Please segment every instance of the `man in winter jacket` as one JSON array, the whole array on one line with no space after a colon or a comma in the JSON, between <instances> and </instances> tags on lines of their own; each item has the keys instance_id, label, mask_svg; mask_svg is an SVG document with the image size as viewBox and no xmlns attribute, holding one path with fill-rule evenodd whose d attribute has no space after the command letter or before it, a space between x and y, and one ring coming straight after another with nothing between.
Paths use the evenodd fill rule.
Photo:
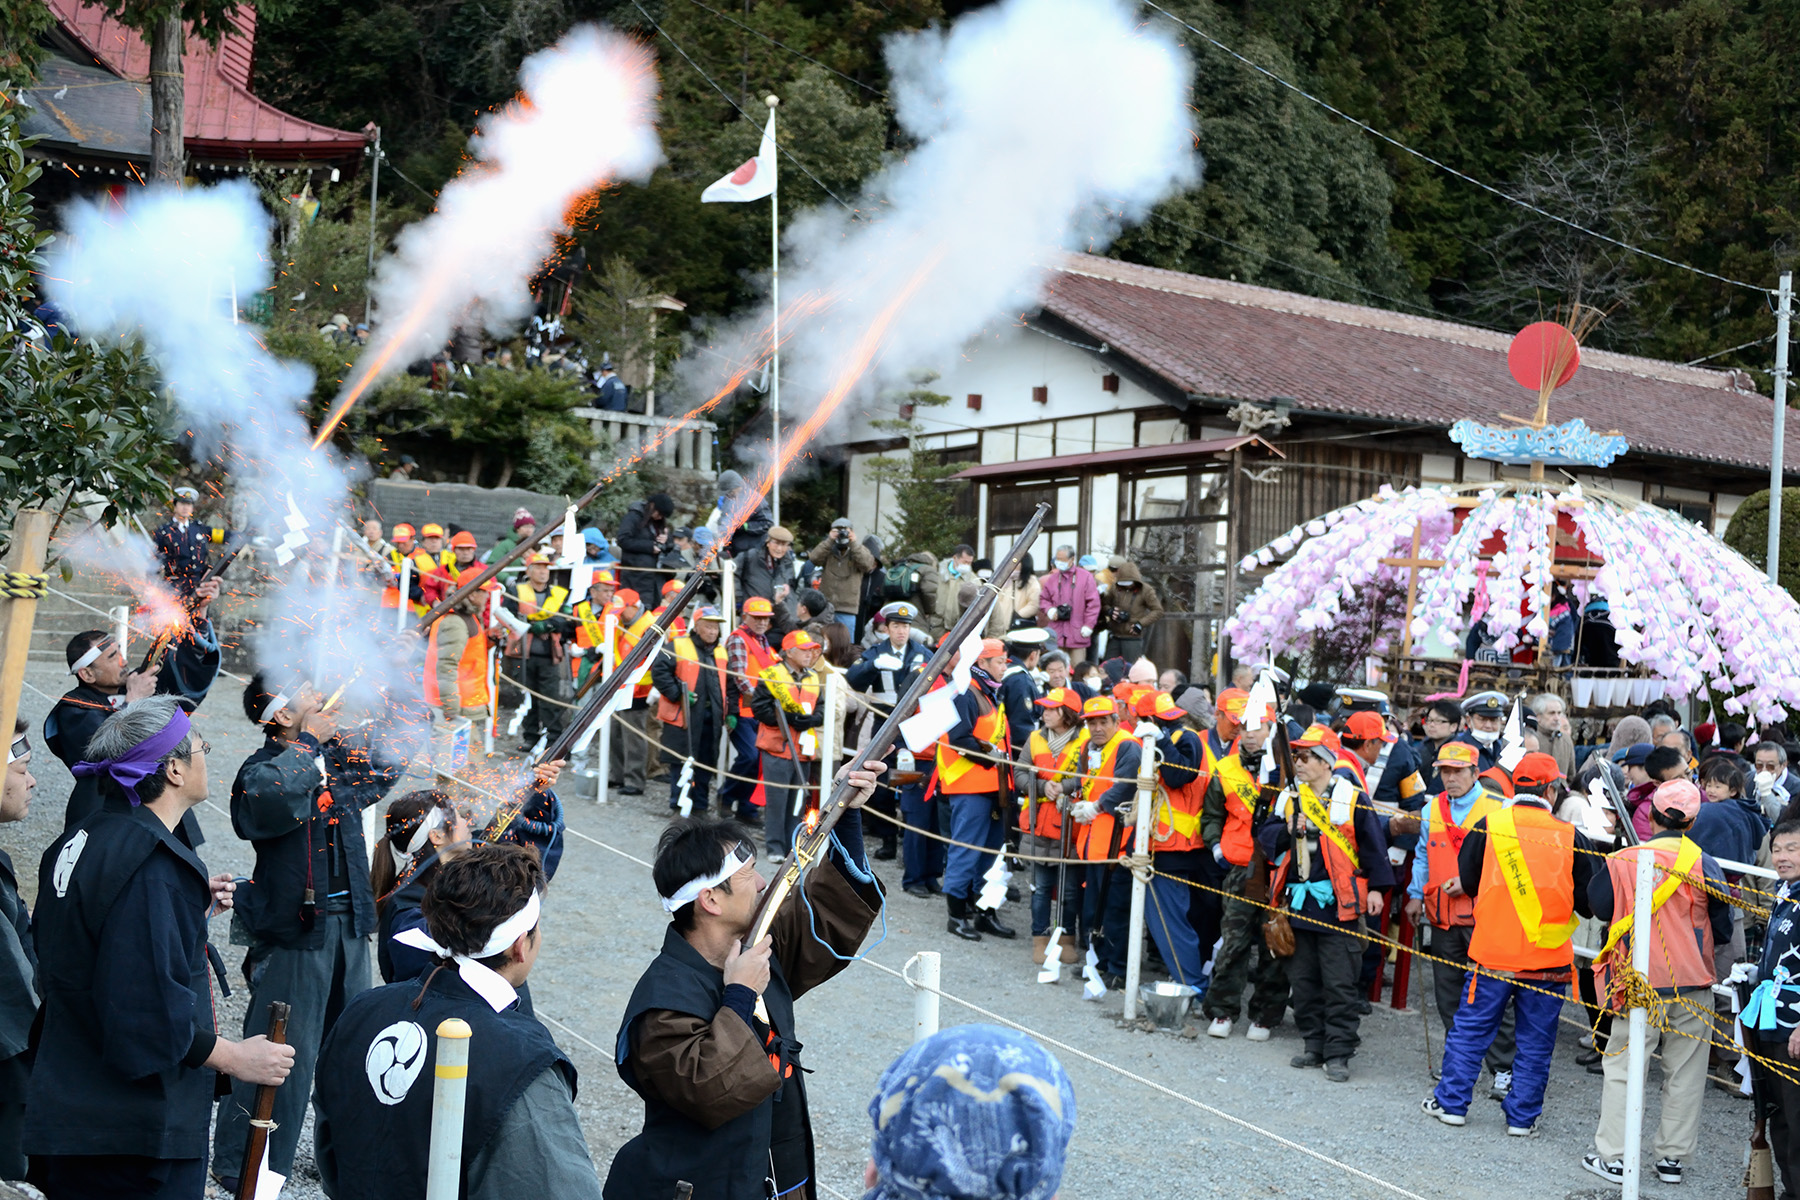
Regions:
<instances>
[{"instance_id":1,"label":"man in winter jacket","mask_svg":"<svg viewBox=\"0 0 1800 1200\"><path fill-rule=\"evenodd\" d=\"M761 544L736 555L734 560L737 582L737 594L740 600L754 596L769 600L775 608L784 612L786 620L778 620L778 627L790 624L795 612L799 579L799 567L792 552L793 534L784 526L775 526L769 529Z\"/></svg>"},{"instance_id":2,"label":"man in winter jacket","mask_svg":"<svg viewBox=\"0 0 1800 1200\"><path fill-rule=\"evenodd\" d=\"M759 548L774 524L767 497L758 495L753 509L732 534L724 551L726 555L734 557ZM741 475L733 470L724 470L718 477L718 507L706 523L717 532L724 521L749 501L745 494L748 486Z\"/></svg>"},{"instance_id":3,"label":"man in winter jacket","mask_svg":"<svg viewBox=\"0 0 1800 1200\"><path fill-rule=\"evenodd\" d=\"M875 558L856 536L848 518L841 517L833 522L831 532L812 549L808 558L821 572L816 586L836 610L836 618L853 636L865 577L875 569Z\"/></svg>"},{"instance_id":4,"label":"man in winter jacket","mask_svg":"<svg viewBox=\"0 0 1800 1200\"><path fill-rule=\"evenodd\" d=\"M1117 655L1133 662L1142 656L1144 639L1147 629L1163 615L1163 608L1156 591L1144 581L1136 563L1126 562L1115 568L1113 584L1104 601L1102 628L1109 634L1108 658Z\"/></svg>"},{"instance_id":5,"label":"man in winter jacket","mask_svg":"<svg viewBox=\"0 0 1800 1200\"><path fill-rule=\"evenodd\" d=\"M620 586L636 591L641 596L657 596L664 576L648 570L633 570L633 568L656 568L662 553L672 545L672 533L667 523L676 508L673 499L665 494L659 493L631 505L620 523L614 542L619 551L623 568L620 574Z\"/></svg>"},{"instance_id":6,"label":"man in winter jacket","mask_svg":"<svg viewBox=\"0 0 1800 1200\"><path fill-rule=\"evenodd\" d=\"M1086 660L1100 616L1100 600L1098 586L1092 574L1078 565L1073 546L1064 545L1057 548L1054 557L1054 570L1043 576L1040 594L1040 618L1053 633L1058 647L1068 655L1072 665Z\"/></svg>"}]
</instances>

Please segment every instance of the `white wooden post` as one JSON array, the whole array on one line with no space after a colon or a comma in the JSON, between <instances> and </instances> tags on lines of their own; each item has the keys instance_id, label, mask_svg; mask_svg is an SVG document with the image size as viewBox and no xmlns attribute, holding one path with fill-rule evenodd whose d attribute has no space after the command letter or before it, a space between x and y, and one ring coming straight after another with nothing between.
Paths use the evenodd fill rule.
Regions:
<instances>
[{"instance_id":1,"label":"white wooden post","mask_svg":"<svg viewBox=\"0 0 1800 1200\"><path fill-rule=\"evenodd\" d=\"M448 1018L439 1024L436 1032L437 1049L428 1159L428 1175L425 1191L426 1200L457 1200L461 1190L463 1135L471 1027L460 1018Z\"/></svg>"},{"instance_id":2,"label":"white wooden post","mask_svg":"<svg viewBox=\"0 0 1800 1200\"><path fill-rule=\"evenodd\" d=\"M936 951L920 951L906 965L904 973L909 983L915 988L914 1027L913 1042L919 1042L939 1032L940 1020L941 954ZM917 974L912 972L916 964Z\"/></svg>"},{"instance_id":3,"label":"white wooden post","mask_svg":"<svg viewBox=\"0 0 1800 1200\"><path fill-rule=\"evenodd\" d=\"M609 801L610 782L610 750L613 733L613 716L611 712L603 712L600 716L600 726L596 751L598 778L596 802L603 805ZM602 682L613 674L615 665L617 613L606 613L603 620L603 642L600 648L600 662L596 668L602 672Z\"/></svg>"},{"instance_id":4,"label":"white wooden post","mask_svg":"<svg viewBox=\"0 0 1800 1200\"><path fill-rule=\"evenodd\" d=\"M409 593L410 589L412 560L409 554L402 559L399 570L398 597L396 624L396 633L406 632L410 610Z\"/></svg>"},{"instance_id":5,"label":"white wooden post","mask_svg":"<svg viewBox=\"0 0 1800 1200\"><path fill-rule=\"evenodd\" d=\"M1627 1068L1622 1194L1624 1200L1638 1200L1640 1182L1640 1164L1648 1040L1647 1011L1640 1005L1630 1010ZM1651 846L1639 846L1635 886L1631 963L1632 969L1641 975L1647 974L1651 941L1652 902L1655 853Z\"/></svg>"},{"instance_id":6,"label":"white wooden post","mask_svg":"<svg viewBox=\"0 0 1800 1200\"><path fill-rule=\"evenodd\" d=\"M1134 871L1132 877L1123 1016L1127 1021L1134 1020L1137 1014L1141 970L1146 884L1145 880ZM1148 852L1158 755L1155 748L1155 742L1143 745L1137 779L1135 818L1134 856L1141 857Z\"/></svg>"}]
</instances>

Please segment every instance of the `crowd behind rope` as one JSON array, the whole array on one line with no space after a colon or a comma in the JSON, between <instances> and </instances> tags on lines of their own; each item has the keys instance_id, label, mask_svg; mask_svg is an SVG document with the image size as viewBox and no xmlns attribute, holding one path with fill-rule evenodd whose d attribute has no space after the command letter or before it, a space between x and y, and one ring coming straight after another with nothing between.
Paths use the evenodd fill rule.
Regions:
<instances>
[{"instance_id":1,"label":"crowd behind rope","mask_svg":"<svg viewBox=\"0 0 1800 1200\"><path fill-rule=\"evenodd\" d=\"M992 575L967 545L890 563L843 518L802 560L791 533L755 507L719 552L733 562L736 613L715 573L630 690L597 772L626 797L666 774L671 819L652 874L671 926L620 1027L617 1068L645 1104L645 1124L600 1182L573 1111L577 1072L532 1016L528 977L541 948L537 917L562 855L561 762L540 764L520 787L503 834L482 836L459 783L390 796L437 726L472 719L471 756L512 707L525 754L561 733L578 691L647 636L664 600L714 547L717 523L680 527L669 496L634 504L610 539L590 528L572 548L556 537L393 649L418 672L351 726L300 668L264 670L243 688L243 717L266 735L230 785L232 829L257 855L250 880L206 875L193 808L207 795L206 748L186 726L220 674L206 536L189 533L191 499L164 544L165 573L195 618L152 679L133 673L106 632L81 633L67 647L73 686L46 722L45 742L93 792L48 850L30 915L0 862L0 1075L0 1178L30 1172L50 1196L197 1195L207 1172L235 1187L256 1086L280 1082L267 1163L287 1174L312 1104L321 1177L330 1196L422 1195L433 1027L456 1014L505 1051L472 1070L465 1194L661 1195L685 1178L708 1197L816 1192L793 998L838 973L886 904L873 863L897 859L904 904L942 904L948 937L1019 945L1021 972L1066 962L1096 990L1124 984L1133 874L1147 878L1150 967L1193 989L1208 1037L1268 1042L1291 1014L1299 1036L1291 1067L1347 1081L1371 991L1418 927L1448 1041L1420 1119L1535 1135L1566 997L1590 1009L1577 1061L1599 1076L1593 1149L1576 1164L1614 1183L1623 1177L1624 1057L1610 1015L1648 996L1662 1037L1663 1101L1652 1169L1675 1184L1696 1153L1706 1087L1736 1059L1730 1001L1711 990L1740 961L1760 966L1742 1021L1785 1182L1800 1182L1787 1118L1800 1098L1800 958L1788 889L1800 875L1800 783L1780 731L1683 726L1666 704L1619 722L1608 747L1576 747L1558 697L1530 697L1516 745L1501 735L1515 698L1490 692L1397 714L1382 695L1241 668L1219 695L1141 656L1161 604L1132 564L1054 547L1054 563L1002 582L947 731L919 754L898 750L856 778L855 805L769 939L744 946L767 858L782 857L839 770L827 748L857 749ZM1052 1195L1075 1103L1053 1059L1000 1031L969 1031L908 1052L873 1103L872 1195ZM419 617L536 529L522 510L511 538L485 553L466 529L365 523L356 557L310 564ZM209 999L231 974L198 932L227 908L251 1000L240 1042L219 1036ZM1650 931L1632 931L1635 840L1653 848L1659 865ZM32 784L29 738L13 740L1 820L22 817ZM824 729L832 673L857 695L841 730ZM294 1006L285 1048L262 1035L274 999ZM363 845L361 811L386 800L382 839ZM1152 805L1149 854L1132 853L1137 805ZM1633 936L1653 939L1648 977L1627 970ZM1782 882L1766 888L1720 863L1771 865ZM743 480L724 473L718 511L737 511ZM1591 802L1589 781L1620 792L1623 814ZM213 1072L236 1080L212 1121ZM927 1102L913 1095L922 1077L950 1083Z\"/></svg>"}]
</instances>

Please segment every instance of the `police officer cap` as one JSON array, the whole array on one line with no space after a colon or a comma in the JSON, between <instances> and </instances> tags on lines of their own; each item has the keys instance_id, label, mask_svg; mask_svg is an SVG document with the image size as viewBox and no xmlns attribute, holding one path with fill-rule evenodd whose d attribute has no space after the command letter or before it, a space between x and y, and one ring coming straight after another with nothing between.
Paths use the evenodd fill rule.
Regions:
<instances>
[{"instance_id":1,"label":"police officer cap","mask_svg":"<svg viewBox=\"0 0 1800 1200\"><path fill-rule=\"evenodd\" d=\"M884 605L878 612L884 621L898 620L910 624L917 622L918 612L915 606L905 602L898 601Z\"/></svg>"},{"instance_id":2,"label":"police officer cap","mask_svg":"<svg viewBox=\"0 0 1800 1200\"><path fill-rule=\"evenodd\" d=\"M1387 715L1390 711L1389 698L1383 693L1374 689L1341 688L1337 691L1340 711L1347 713L1361 711L1372 711Z\"/></svg>"},{"instance_id":3,"label":"police officer cap","mask_svg":"<svg viewBox=\"0 0 1800 1200\"><path fill-rule=\"evenodd\" d=\"M176 501L183 501L194 503L198 501L199 495L195 488L187 486L179 486L172 491Z\"/></svg>"},{"instance_id":4,"label":"police officer cap","mask_svg":"<svg viewBox=\"0 0 1800 1200\"><path fill-rule=\"evenodd\" d=\"M1462 711L1465 716L1482 716L1505 717L1509 707L1508 699L1503 693L1496 691L1484 691L1468 698L1463 704Z\"/></svg>"},{"instance_id":5,"label":"police officer cap","mask_svg":"<svg viewBox=\"0 0 1800 1200\"><path fill-rule=\"evenodd\" d=\"M1042 627L1029 626L1007 631L1003 640L1010 645L1023 647L1042 646L1049 641L1050 631Z\"/></svg>"}]
</instances>

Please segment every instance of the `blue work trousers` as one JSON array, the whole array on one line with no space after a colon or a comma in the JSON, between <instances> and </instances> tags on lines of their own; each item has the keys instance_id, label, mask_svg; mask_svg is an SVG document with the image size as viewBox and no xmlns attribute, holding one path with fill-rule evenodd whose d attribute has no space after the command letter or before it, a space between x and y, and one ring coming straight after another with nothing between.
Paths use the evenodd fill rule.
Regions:
<instances>
[{"instance_id":1,"label":"blue work trousers","mask_svg":"<svg viewBox=\"0 0 1800 1200\"><path fill-rule=\"evenodd\" d=\"M755 822L761 819L760 811L751 803L760 769L760 752L756 746L757 721L739 716L729 732L729 741L732 752L731 774L738 777L725 780L720 786L718 796L721 815L735 815L736 819Z\"/></svg>"},{"instance_id":2,"label":"blue work trousers","mask_svg":"<svg viewBox=\"0 0 1800 1200\"><path fill-rule=\"evenodd\" d=\"M937 801L926 801L924 785L920 783L903 787L900 791L901 820L908 826L903 838L903 888L928 885L940 881L945 869L946 847L944 843L913 830L937 830Z\"/></svg>"},{"instance_id":3,"label":"blue work trousers","mask_svg":"<svg viewBox=\"0 0 1800 1200\"><path fill-rule=\"evenodd\" d=\"M1197 891L1180 880L1153 874L1151 878L1145 914L1151 935L1165 965L1174 979L1204 991L1205 983L1202 968L1211 955L1212 945L1201 947L1199 936L1190 919L1189 906ZM1123 871L1113 886L1125 892L1127 908L1126 934L1129 934L1129 904L1131 876Z\"/></svg>"},{"instance_id":4,"label":"blue work trousers","mask_svg":"<svg viewBox=\"0 0 1800 1200\"><path fill-rule=\"evenodd\" d=\"M1453 1114L1466 1114L1487 1053L1509 1003L1514 1009L1516 1046L1512 1066L1512 1084L1502 1106L1508 1126L1530 1128L1541 1115L1566 982L1532 979L1526 984L1471 972L1444 1049L1442 1075L1434 1093L1441 1108Z\"/></svg>"},{"instance_id":5,"label":"blue work trousers","mask_svg":"<svg viewBox=\"0 0 1800 1200\"><path fill-rule=\"evenodd\" d=\"M995 813L996 801L995 795L983 793L946 795L939 792L937 802L949 801L951 836L956 842L988 847L990 852L970 849L965 845L948 846L943 890L947 896L968 899L978 897L982 878L996 857L993 852L1002 846L1002 824Z\"/></svg>"}]
</instances>

